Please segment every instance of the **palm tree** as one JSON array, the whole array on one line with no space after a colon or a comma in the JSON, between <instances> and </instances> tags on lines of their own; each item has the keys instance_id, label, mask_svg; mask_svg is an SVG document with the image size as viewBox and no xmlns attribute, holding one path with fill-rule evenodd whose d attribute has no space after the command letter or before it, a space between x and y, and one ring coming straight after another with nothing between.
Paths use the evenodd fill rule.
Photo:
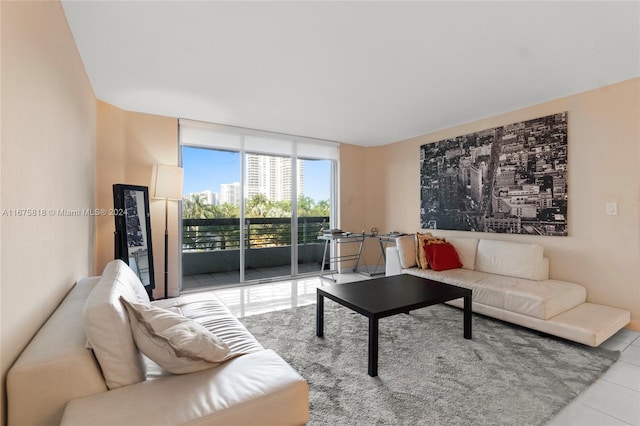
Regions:
<instances>
[{"instance_id":1,"label":"palm tree","mask_svg":"<svg viewBox=\"0 0 640 426\"><path fill-rule=\"evenodd\" d=\"M194 219L201 219L214 217L213 212L211 209L211 206L206 203L203 194L192 194L190 198L185 198L183 205L183 218Z\"/></svg>"},{"instance_id":2,"label":"palm tree","mask_svg":"<svg viewBox=\"0 0 640 426\"><path fill-rule=\"evenodd\" d=\"M310 216L312 211L314 207L315 201L311 198L307 196L300 196L298 199L298 216L302 217L305 216Z\"/></svg>"},{"instance_id":3,"label":"palm tree","mask_svg":"<svg viewBox=\"0 0 640 426\"><path fill-rule=\"evenodd\" d=\"M265 194L259 193L253 196L249 200L247 204L247 216L252 217L267 217L267 213L271 208L271 201L267 198Z\"/></svg>"},{"instance_id":4,"label":"palm tree","mask_svg":"<svg viewBox=\"0 0 640 426\"><path fill-rule=\"evenodd\" d=\"M240 214L239 213L239 206L229 203L225 203L217 206L212 206L213 213L215 218L239 218Z\"/></svg>"},{"instance_id":5,"label":"palm tree","mask_svg":"<svg viewBox=\"0 0 640 426\"><path fill-rule=\"evenodd\" d=\"M316 205L314 211L314 216L329 216L330 214L330 205L329 200L320 200Z\"/></svg>"}]
</instances>

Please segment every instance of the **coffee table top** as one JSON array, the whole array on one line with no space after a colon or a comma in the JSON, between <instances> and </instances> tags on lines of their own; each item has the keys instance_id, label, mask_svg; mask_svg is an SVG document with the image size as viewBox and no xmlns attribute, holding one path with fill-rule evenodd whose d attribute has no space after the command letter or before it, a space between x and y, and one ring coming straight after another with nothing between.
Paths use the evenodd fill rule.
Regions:
<instances>
[{"instance_id":1,"label":"coffee table top","mask_svg":"<svg viewBox=\"0 0 640 426\"><path fill-rule=\"evenodd\" d=\"M361 314L371 318L381 318L440 303L471 295L471 290L408 274L402 274L342 284L332 285L317 288L318 294L333 300Z\"/></svg>"}]
</instances>

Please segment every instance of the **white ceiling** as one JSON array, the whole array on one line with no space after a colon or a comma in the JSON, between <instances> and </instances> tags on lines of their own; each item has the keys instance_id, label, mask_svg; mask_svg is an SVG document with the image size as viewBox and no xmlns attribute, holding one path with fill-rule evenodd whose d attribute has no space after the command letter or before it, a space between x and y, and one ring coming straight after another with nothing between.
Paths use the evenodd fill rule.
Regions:
<instances>
[{"instance_id":1,"label":"white ceiling","mask_svg":"<svg viewBox=\"0 0 640 426\"><path fill-rule=\"evenodd\" d=\"M127 110L252 128L368 146L385 144L640 76L640 2L521 2L392 2L315 2L111 1L107 2L61 1L97 98Z\"/></svg>"}]
</instances>

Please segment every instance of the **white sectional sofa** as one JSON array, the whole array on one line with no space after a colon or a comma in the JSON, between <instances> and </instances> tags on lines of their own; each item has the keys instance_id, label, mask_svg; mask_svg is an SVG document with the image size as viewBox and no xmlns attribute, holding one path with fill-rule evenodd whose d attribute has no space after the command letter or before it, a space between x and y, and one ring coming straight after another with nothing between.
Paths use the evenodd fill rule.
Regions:
<instances>
[{"instance_id":1,"label":"white sectional sofa","mask_svg":"<svg viewBox=\"0 0 640 426\"><path fill-rule=\"evenodd\" d=\"M222 363L189 374L170 374L139 353L133 338L127 313L119 298L136 303L149 303L144 288L132 271L122 261L112 261L105 269L102 276L86 278L78 282L32 340L9 371L7 377L8 425L210 425L254 425L259 424L298 425L307 423L309 414L307 383L291 366L272 350L266 350L212 293L192 294L176 298L151 302L153 306L162 307L195 321L223 340L233 354L242 354Z\"/></svg>"},{"instance_id":2,"label":"white sectional sofa","mask_svg":"<svg viewBox=\"0 0 640 426\"><path fill-rule=\"evenodd\" d=\"M461 268L438 271L413 266L417 248L413 236L405 236L397 239L395 247L386 247L386 276L404 273L416 275L450 284L472 289L472 308L475 312L594 347L599 345L630 322L630 311L586 302L587 297L585 288L575 283L549 278L549 260L543 256L543 246L537 245L486 239L447 237L446 241L453 245L462 263ZM449 303L462 308L462 299Z\"/></svg>"}]
</instances>

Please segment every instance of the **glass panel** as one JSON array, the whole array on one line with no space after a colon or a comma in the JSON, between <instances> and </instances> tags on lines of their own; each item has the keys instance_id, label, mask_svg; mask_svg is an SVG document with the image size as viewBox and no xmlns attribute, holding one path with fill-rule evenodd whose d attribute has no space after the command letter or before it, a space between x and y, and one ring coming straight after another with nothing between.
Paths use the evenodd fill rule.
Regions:
<instances>
[{"instance_id":1,"label":"glass panel","mask_svg":"<svg viewBox=\"0 0 640 426\"><path fill-rule=\"evenodd\" d=\"M236 284L240 282L240 171L240 153L196 147L182 146L182 163L184 170L184 191L182 207L182 271L183 275L182 290L191 290L215 285Z\"/></svg>"},{"instance_id":2,"label":"glass panel","mask_svg":"<svg viewBox=\"0 0 640 426\"><path fill-rule=\"evenodd\" d=\"M126 237L128 249L129 264L139 277L144 286L149 286L152 284L151 280L148 244L147 241L149 234L146 224L145 199L146 193L141 190L128 190L124 189L124 196L127 215L126 216Z\"/></svg>"},{"instance_id":3,"label":"glass panel","mask_svg":"<svg viewBox=\"0 0 640 426\"><path fill-rule=\"evenodd\" d=\"M323 229L331 229L330 222L332 183L331 160L320 160L298 159L298 185L301 189L298 196L298 234L297 238L298 248L298 274L313 273L319 273L321 266L324 246L323 242L316 239Z\"/></svg>"},{"instance_id":4,"label":"glass panel","mask_svg":"<svg viewBox=\"0 0 640 426\"><path fill-rule=\"evenodd\" d=\"M244 211L245 215L244 226L245 232L244 251L245 281L260 280L291 275L291 200L293 188L292 158L258 154L245 154L245 168Z\"/></svg>"}]
</instances>

